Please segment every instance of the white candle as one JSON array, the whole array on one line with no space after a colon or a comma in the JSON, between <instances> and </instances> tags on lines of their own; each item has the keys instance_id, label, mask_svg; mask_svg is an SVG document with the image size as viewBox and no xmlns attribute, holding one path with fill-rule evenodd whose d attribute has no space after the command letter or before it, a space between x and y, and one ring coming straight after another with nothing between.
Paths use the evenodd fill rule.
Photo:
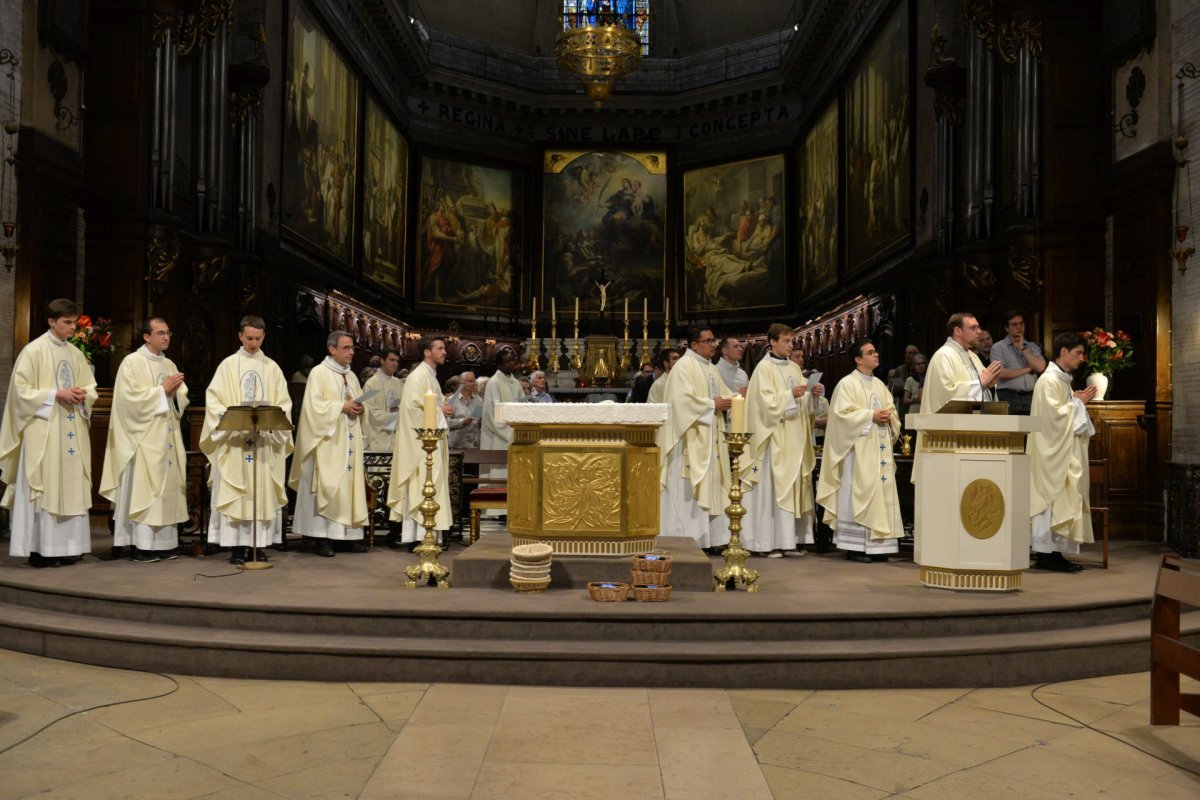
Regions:
<instances>
[{"instance_id":1,"label":"white candle","mask_svg":"<svg viewBox=\"0 0 1200 800\"><path fill-rule=\"evenodd\" d=\"M536 322L537 312L537 299L538 298L534 297L532 303L531 322Z\"/></svg>"},{"instance_id":2,"label":"white candle","mask_svg":"<svg viewBox=\"0 0 1200 800\"><path fill-rule=\"evenodd\" d=\"M423 397L423 418L424 428L428 429L432 429L436 427L437 419L436 412L437 412L435 395L428 390Z\"/></svg>"},{"instance_id":3,"label":"white candle","mask_svg":"<svg viewBox=\"0 0 1200 800\"><path fill-rule=\"evenodd\" d=\"M648 298L644 297L643 300L643 320L644 324L648 323Z\"/></svg>"},{"instance_id":4,"label":"white candle","mask_svg":"<svg viewBox=\"0 0 1200 800\"><path fill-rule=\"evenodd\" d=\"M556 297L552 295L552 308L551 319L552 325L556 320Z\"/></svg>"},{"instance_id":5,"label":"white candle","mask_svg":"<svg viewBox=\"0 0 1200 800\"><path fill-rule=\"evenodd\" d=\"M575 305L574 318L577 326L579 319L579 299L577 296L575 299Z\"/></svg>"},{"instance_id":6,"label":"white candle","mask_svg":"<svg viewBox=\"0 0 1200 800\"><path fill-rule=\"evenodd\" d=\"M629 321L628 310L628 297L624 297L624 322L627 327Z\"/></svg>"},{"instance_id":7,"label":"white candle","mask_svg":"<svg viewBox=\"0 0 1200 800\"><path fill-rule=\"evenodd\" d=\"M669 297L665 297L664 314L664 324L669 326L670 312L669 313L670 306L670 301Z\"/></svg>"},{"instance_id":8,"label":"white candle","mask_svg":"<svg viewBox=\"0 0 1200 800\"><path fill-rule=\"evenodd\" d=\"M731 433L745 433L745 401L743 397L739 396L734 396L731 401Z\"/></svg>"}]
</instances>

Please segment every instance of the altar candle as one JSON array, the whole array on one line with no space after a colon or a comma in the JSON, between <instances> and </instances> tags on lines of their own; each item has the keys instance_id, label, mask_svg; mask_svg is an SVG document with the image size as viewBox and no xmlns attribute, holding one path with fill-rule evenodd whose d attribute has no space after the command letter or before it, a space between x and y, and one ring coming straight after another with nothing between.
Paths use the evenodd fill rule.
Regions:
<instances>
[{"instance_id":1,"label":"altar candle","mask_svg":"<svg viewBox=\"0 0 1200 800\"><path fill-rule=\"evenodd\" d=\"M739 396L734 396L731 402L731 433L745 433L745 401L743 397Z\"/></svg>"},{"instance_id":2,"label":"altar candle","mask_svg":"<svg viewBox=\"0 0 1200 800\"><path fill-rule=\"evenodd\" d=\"M575 299L575 303L574 320L576 325L578 325L579 317L579 299L577 296Z\"/></svg>"},{"instance_id":3,"label":"altar candle","mask_svg":"<svg viewBox=\"0 0 1200 800\"><path fill-rule=\"evenodd\" d=\"M436 397L432 392L428 391L423 395L423 421L425 429L434 429L437 425L437 418Z\"/></svg>"},{"instance_id":4,"label":"altar candle","mask_svg":"<svg viewBox=\"0 0 1200 800\"><path fill-rule=\"evenodd\" d=\"M535 324L537 315L537 299L535 296L532 301L531 323Z\"/></svg>"},{"instance_id":5,"label":"altar candle","mask_svg":"<svg viewBox=\"0 0 1200 800\"><path fill-rule=\"evenodd\" d=\"M552 309L551 318L552 326L556 321L556 297L552 295Z\"/></svg>"},{"instance_id":6,"label":"altar candle","mask_svg":"<svg viewBox=\"0 0 1200 800\"><path fill-rule=\"evenodd\" d=\"M644 324L648 324L648 298L644 297L643 300L643 320Z\"/></svg>"},{"instance_id":7,"label":"altar candle","mask_svg":"<svg viewBox=\"0 0 1200 800\"><path fill-rule=\"evenodd\" d=\"M628 297L624 297L624 322L627 327L629 320L628 313Z\"/></svg>"},{"instance_id":8,"label":"altar candle","mask_svg":"<svg viewBox=\"0 0 1200 800\"><path fill-rule=\"evenodd\" d=\"M664 325L669 326L670 314L669 310L670 306L670 301L669 297L665 297L664 314Z\"/></svg>"}]
</instances>

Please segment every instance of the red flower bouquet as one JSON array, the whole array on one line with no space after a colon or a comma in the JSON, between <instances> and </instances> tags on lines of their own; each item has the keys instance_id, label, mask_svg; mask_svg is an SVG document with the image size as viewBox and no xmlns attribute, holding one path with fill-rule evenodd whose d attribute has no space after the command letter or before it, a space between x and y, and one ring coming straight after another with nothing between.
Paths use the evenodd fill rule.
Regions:
<instances>
[{"instance_id":1,"label":"red flower bouquet","mask_svg":"<svg viewBox=\"0 0 1200 800\"><path fill-rule=\"evenodd\" d=\"M74 335L68 341L80 349L89 362L93 362L98 354L111 352L113 348L111 325L111 319L105 318L98 318L94 320L87 315L80 315Z\"/></svg>"},{"instance_id":2,"label":"red flower bouquet","mask_svg":"<svg viewBox=\"0 0 1200 800\"><path fill-rule=\"evenodd\" d=\"M1085 348L1087 356L1087 364L1091 372L1110 376L1115 372L1127 369L1133 366L1133 349L1129 335L1120 329L1114 335L1098 327L1090 331L1082 331L1078 333L1085 341Z\"/></svg>"}]
</instances>

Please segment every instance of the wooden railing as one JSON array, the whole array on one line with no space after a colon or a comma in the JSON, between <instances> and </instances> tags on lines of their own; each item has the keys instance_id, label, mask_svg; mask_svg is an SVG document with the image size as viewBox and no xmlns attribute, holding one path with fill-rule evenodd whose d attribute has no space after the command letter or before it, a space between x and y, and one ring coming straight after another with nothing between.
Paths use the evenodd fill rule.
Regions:
<instances>
[{"instance_id":1,"label":"wooden railing","mask_svg":"<svg viewBox=\"0 0 1200 800\"><path fill-rule=\"evenodd\" d=\"M1200 561L1184 559L1174 553L1162 556L1153 602L1151 626L1151 725L1179 725L1181 710L1200 717L1200 693L1180 693L1180 676L1185 675L1194 679L1200 679L1200 650L1183 644L1181 640L1181 604L1200 608Z\"/></svg>"}]
</instances>

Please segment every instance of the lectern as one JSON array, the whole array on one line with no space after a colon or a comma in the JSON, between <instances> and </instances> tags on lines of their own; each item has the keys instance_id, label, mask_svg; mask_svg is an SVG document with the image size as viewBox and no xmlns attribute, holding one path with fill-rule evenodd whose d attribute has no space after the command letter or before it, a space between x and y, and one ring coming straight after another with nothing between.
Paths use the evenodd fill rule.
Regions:
<instances>
[{"instance_id":1,"label":"lectern","mask_svg":"<svg viewBox=\"0 0 1200 800\"><path fill-rule=\"evenodd\" d=\"M915 504L915 561L920 567L920 580L927 587L976 591L1013 591L1020 588L1022 572L1028 568L1031 529L1030 510L1030 465L1025 449L1027 435L1040 429L1040 420L1026 416L989 414L939 413L907 415L906 426L923 434L914 462Z\"/></svg>"},{"instance_id":2,"label":"lectern","mask_svg":"<svg viewBox=\"0 0 1200 800\"><path fill-rule=\"evenodd\" d=\"M251 561L237 566L240 570L257 570L271 568L271 563L257 560L258 541L257 537L258 517L258 484L257 475L259 459L259 433L264 431L291 430L291 424L281 408L276 406L255 403L227 407L216 430L233 433L242 432L249 432L254 450L252 465L252 514Z\"/></svg>"}]
</instances>

